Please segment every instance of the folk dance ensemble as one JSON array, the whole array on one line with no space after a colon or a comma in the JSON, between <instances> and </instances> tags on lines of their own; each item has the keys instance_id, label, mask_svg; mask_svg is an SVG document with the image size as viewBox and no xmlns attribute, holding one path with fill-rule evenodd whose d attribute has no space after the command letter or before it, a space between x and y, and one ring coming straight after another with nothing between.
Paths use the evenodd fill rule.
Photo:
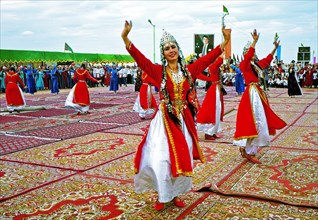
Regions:
<instances>
[{"instance_id":1,"label":"folk dance ensemble","mask_svg":"<svg viewBox=\"0 0 318 220\"><path fill-rule=\"evenodd\" d=\"M135 174L135 191L138 193L149 191L156 191L158 196L157 200L154 205L154 208L159 211L165 207L165 203L172 201L177 207L183 207L186 205L178 196L191 190L192 185L193 165L193 159L198 159L204 161L203 155L198 143L198 138L195 126L194 119L198 106L198 102L195 91L194 79L215 60L223 51L230 38L230 34L223 31L224 38L224 42L206 55L193 63L186 66L182 52L176 40L171 34L164 32L160 42L160 50L162 65L154 64L139 51L129 39L128 35L131 30L132 26L131 22L126 21L122 34L122 38L125 44L127 50L134 59L140 68L146 72L155 81L154 86L160 88L160 103L154 117L151 122L149 127L137 149L134 162Z\"/></svg>"},{"instance_id":2,"label":"folk dance ensemble","mask_svg":"<svg viewBox=\"0 0 318 220\"><path fill-rule=\"evenodd\" d=\"M157 108L157 104L155 99L151 91L152 87L151 85L155 83L149 76L149 75L144 72L142 74L142 84L135 102L133 108L134 111L138 112L141 119L145 119L146 115L151 114L153 114Z\"/></svg>"},{"instance_id":3,"label":"folk dance ensemble","mask_svg":"<svg viewBox=\"0 0 318 220\"><path fill-rule=\"evenodd\" d=\"M269 101L265 93L261 88L259 82L262 74L262 70L269 65L273 59L273 56L279 44L279 41L275 40L275 47L271 53L266 58L256 61L255 52L255 46L258 40L259 35L255 29L252 35L254 41L244 55L244 59L240 62L240 68L244 76L245 82L247 85L246 90L243 94L239 104L236 121L236 131L235 131L233 144L239 146L241 155L243 157L254 163L261 163L255 156L261 147L268 147L270 144L270 135L275 135L277 129L281 129L286 126L286 123L274 113L274 111L270 108Z\"/></svg>"},{"instance_id":4,"label":"folk dance ensemble","mask_svg":"<svg viewBox=\"0 0 318 220\"><path fill-rule=\"evenodd\" d=\"M224 111L224 102L222 88L222 79L219 73L219 69L223 62L223 60L220 56L215 62L208 67L208 72L209 72L211 85L207 91L206 95L198 112L196 120L197 124L197 132L205 132L205 140L214 140L222 137L218 133L222 132L221 121L223 121Z\"/></svg>"},{"instance_id":5,"label":"folk dance ensemble","mask_svg":"<svg viewBox=\"0 0 318 220\"><path fill-rule=\"evenodd\" d=\"M25 99L22 91L18 84L18 82L23 89L25 86L22 80L19 75L15 72L15 68L11 67L9 72L6 75L5 81L6 89L6 96L7 108L11 114L14 110L15 111L19 112L19 110L23 109L26 105Z\"/></svg>"},{"instance_id":6,"label":"folk dance ensemble","mask_svg":"<svg viewBox=\"0 0 318 220\"><path fill-rule=\"evenodd\" d=\"M89 92L87 86L86 79L88 79L96 83L100 82L99 81L92 77L89 72L85 69L85 64L82 64L81 68L77 69L74 75L73 80L77 80L77 82L73 87L70 92L65 102L65 107L74 109L78 112L77 114L79 115L84 113L89 114L90 100Z\"/></svg>"}]
</instances>

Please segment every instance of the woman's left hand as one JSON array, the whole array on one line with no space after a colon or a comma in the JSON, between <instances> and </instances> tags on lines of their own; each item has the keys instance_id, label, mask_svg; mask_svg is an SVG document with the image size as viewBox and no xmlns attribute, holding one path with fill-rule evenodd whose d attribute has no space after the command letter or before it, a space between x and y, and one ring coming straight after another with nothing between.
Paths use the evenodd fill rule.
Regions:
<instances>
[{"instance_id":1,"label":"woman's left hand","mask_svg":"<svg viewBox=\"0 0 318 220\"><path fill-rule=\"evenodd\" d=\"M125 23L124 28L121 35L123 39L124 38L127 37L132 28L132 21L129 21L129 23L126 19Z\"/></svg>"}]
</instances>

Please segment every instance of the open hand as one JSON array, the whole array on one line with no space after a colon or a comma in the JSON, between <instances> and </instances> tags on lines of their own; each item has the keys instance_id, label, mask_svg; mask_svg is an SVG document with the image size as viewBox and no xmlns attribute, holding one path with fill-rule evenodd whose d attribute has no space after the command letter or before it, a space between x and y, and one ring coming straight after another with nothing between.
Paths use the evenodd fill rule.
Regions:
<instances>
[{"instance_id":1,"label":"open hand","mask_svg":"<svg viewBox=\"0 0 318 220\"><path fill-rule=\"evenodd\" d=\"M257 31L255 28L252 34L251 32L252 39L253 37L254 42L257 42L259 38L260 34L261 33L257 33Z\"/></svg>"},{"instance_id":2,"label":"open hand","mask_svg":"<svg viewBox=\"0 0 318 220\"><path fill-rule=\"evenodd\" d=\"M126 19L125 22L124 28L121 35L123 39L124 38L127 37L132 28L132 21L129 21L129 23Z\"/></svg>"}]
</instances>

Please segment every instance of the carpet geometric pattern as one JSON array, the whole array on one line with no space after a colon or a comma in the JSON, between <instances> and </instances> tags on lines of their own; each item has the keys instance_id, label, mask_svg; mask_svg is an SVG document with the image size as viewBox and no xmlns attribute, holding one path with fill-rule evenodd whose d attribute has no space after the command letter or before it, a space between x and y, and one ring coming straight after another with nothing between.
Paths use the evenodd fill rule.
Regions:
<instances>
[{"instance_id":1,"label":"carpet geometric pattern","mask_svg":"<svg viewBox=\"0 0 318 220\"><path fill-rule=\"evenodd\" d=\"M56 167L72 170L83 171L94 167L135 152L136 148L142 137L143 136L111 134L103 133L95 133L88 135L79 137L41 146L41 148L34 148L10 154L1 156L0 159L37 164L43 166Z\"/></svg>"},{"instance_id":2,"label":"carpet geometric pattern","mask_svg":"<svg viewBox=\"0 0 318 220\"><path fill-rule=\"evenodd\" d=\"M308 151L287 151L284 149L273 149L260 152L262 164L259 165L255 164L247 163L234 170L225 178L216 184L219 190L228 194L242 195L264 199L274 200L294 205L314 207L318 208L317 194L318 192L318 175L316 175L316 171L318 168L318 152Z\"/></svg>"},{"instance_id":3,"label":"carpet geometric pattern","mask_svg":"<svg viewBox=\"0 0 318 220\"><path fill-rule=\"evenodd\" d=\"M304 110L309 106L302 104L297 104L284 102L280 103L272 103L271 100L269 100L271 108L272 108L275 113L280 112L282 113L280 114L287 112L296 112L301 113L299 112L304 112ZM278 116L280 116L279 113Z\"/></svg>"},{"instance_id":4,"label":"carpet geometric pattern","mask_svg":"<svg viewBox=\"0 0 318 220\"><path fill-rule=\"evenodd\" d=\"M4 116L0 115L0 122L2 127L5 123L20 121L28 120L31 118L27 117L14 116L6 115Z\"/></svg>"},{"instance_id":5,"label":"carpet geometric pattern","mask_svg":"<svg viewBox=\"0 0 318 220\"><path fill-rule=\"evenodd\" d=\"M286 130L271 143L271 146L283 146L286 148L297 148L305 150L306 149L318 150L318 127L306 127L294 126L292 127L291 127Z\"/></svg>"},{"instance_id":6,"label":"carpet geometric pattern","mask_svg":"<svg viewBox=\"0 0 318 220\"><path fill-rule=\"evenodd\" d=\"M235 122L221 122L222 132L219 133L223 136L222 137L214 140L213 141L205 140L204 133L205 132L198 132L198 136L200 141L203 141L213 143L227 143L229 144L233 142L233 139L235 130L235 126L236 126Z\"/></svg>"},{"instance_id":7,"label":"carpet geometric pattern","mask_svg":"<svg viewBox=\"0 0 318 220\"><path fill-rule=\"evenodd\" d=\"M204 133L198 132L200 145L206 162L194 161L191 191L180 196L186 202L186 207L178 208L171 202L165 204L165 208L161 211L154 210L153 205L157 198L155 191L139 194L135 193L133 164L137 147L151 121L152 115L143 120L132 109L138 93L134 91L134 85L119 87L118 93L114 93L107 88L101 87L89 88L91 103L90 114L77 115L75 110L65 108L64 103L70 89L62 89L58 95L52 95L49 90L39 91L33 95L25 93L27 107L19 112L8 113L4 94L0 92L0 169L0 219L168 219L316 219L318 215L318 178L317 174L318 164L318 89L303 89L303 96L289 97L285 88L271 88L267 92L270 104L276 114L286 122L287 126L271 137L270 147L261 149L257 155L262 164L254 164L241 157L238 147L232 144L235 130L237 110L242 96L237 96L234 87L227 86L224 106L225 114L221 133L222 137L212 141L204 139ZM204 88L197 88L198 98L201 104L206 94ZM159 94L154 92L155 100L159 103ZM44 110L35 106L46 106Z\"/></svg>"},{"instance_id":8,"label":"carpet geometric pattern","mask_svg":"<svg viewBox=\"0 0 318 220\"><path fill-rule=\"evenodd\" d=\"M51 127L62 125L64 125L72 123L72 121L68 120L59 120L47 118L33 118L35 119L20 121L2 124L0 126L0 132L19 132L37 129L41 129Z\"/></svg>"},{"instance_id":9,"label":"carpet geometric pattern","mask_svg":"<svg viewBox=\"0 0 318 220\"><path fill-rule=\"evenodd\" d=\"M70 171L52 168L46 167L37 166L30 164L18 163L6 161L0 161L0 186L1 184L0 191L0 201L4 200L17 195L31 190L53 181L60 179L75 173Z\"/></svg>"},{"instance_id":10,"label":"carpet geometric pattern","mask_svg":"<svg viewBox=\"0 0 318 220\"><path fill-rule=\"evenodd\" d=\"M207 162L203 163L194 160L193 190L199 190L203 188L208 187L212 184L216 183L224 177L224 175L230 172L234 169L240 164L244 162L244 159L239 156L239 152L238 147L232 145L207 142L199 142L204 156Z\"/></svg>"},{"instance_id":11,"label":"carpet geometric pattern","mask_svg":"<svg viewBox=\"0 0 318 220\"><path fill-rule=\"evenodd\" d=\"M181 197L186 202L187 206L183 208L179 208L169 203L161 213L153 209L153 204L155 200L153 193L136 194L132 183L122 182L111 180L104 178L97 178L84 175L76 175L70 177L35 190L23 195L1 203L0 210L0 217L14 218L21 219L25 218L32 219L109 219L113 218L120 219L152 219L155 215L157 219L174 219L181 215L184 211L201 197L201 194L197 194L190 192Z\"/></svg>"},{"instance_id":12,"label":"carpet geometric pattern","mask_svg":"<svg viewBox=\"0 0 318 220\"><path fill-rule=\"evenodd\" d=\"M275 113L283 120L288 124L286 125L289 125L293 123L298 120L299 116L299 114L295 114L295 112L283 111L276 111Z\"/></svg>"},{"instance_id":13,"label":"carpet geometric pattern","mask_svg":"<svg viewBox=\"0 0 318 220\"><path fill-rule=\"evenodd\" d=\"M305 112L308 113L318 113L318 99L317 99L307 108L306 108Z\"/></svg>"},{"instance_id":14,"label":"carpet geometric pattern","mask_svg":"<svg viewBox=\"0 0 318 220\"><path fill-rule=\"evenodd\" d=\"M97 119L93 120L97 122L109 123L124 124L128 125L132 124L136 124L136 123L144 121L138 116L138 113L134 112L128 112L124 113L116 114L114 115Z\"/></svg>"},{"instance_id":15,"label":"carpet geometric pattern","mask_svg":"<svg viewBox=\"0 0 318 220\"><path fill-rule=\"evenodd\" d=\"M35 136L45 138L55 138L64 139L76 137L96 132L98 131L116 127L116 125L112 124L91 123L87 123L77 122L79 123L74 123L63 125L52 127L46 128L39 130L38 129L29 131L21 132L17 132L16 134L23 136Z\"/></svg>"},{"instance_id":16,"label":"carpet geometric pattern","mask_svg":"<svg viewBox=\"0 0 318 220\"><path fill-rule=\"evenodd\" d=\"M8 135L0 135L0 155L7 154L18 151L26 149L32 147L34 147L42 145L53 142L57 141L56 140L48 139L41 139L34 137L23 137Z\"/></svg>"},{"instance_id":17,"label":"carpet geometric pattern","mask_svg":"<svg viewBox=\"0 0 318 220\"><path fill-rule=\"evenodd\" d=\"M40 117L49 117L62 115L69 114L73 113L75 111L68 109L63 109L53 108L55 109L50 109L35 111L29 112L23 113L25 112L20 113L21 116L25 116Z\"/></svg>"},{"instance_id":18,"label":"carpet geometric pattern","mask_svg":"<svg viewBox=\"0 0 318 220\"><path fill-rule=\"evenodd\" d=\"M294 125L297 126L302 126L317 127L318 125L318 116L316 112L316 114L306 113L304 114L296 121Z\"/></svg>"},{"instance_id":19,"label":"carpet geometric pattern","mask_svg":"<svg viewBox=\"0 0 318 220\"><path fill-rule=\"evenodd\" d=\"M133 183L134 179L134 162L135 152L132 153L127 155L120 158L121 159L116 159L92 169L90 169L82 173L84 174L96 177L105 178L116 180Z\"/></svg>"},{"instance_id":20,"label":"carpet geometric pattern","mask_svg":"<svg viewBox=\"0 0 318 220\"><path fill-rule=\"evenodd\" d=\"M252 199L248 198L232 197L220 195L215 193L205 193L198 204L191 209L189 209L185 212L183 216L187 219L229 219L237 220L242 219L265 220L311 220L316 219L318 213L317 209L291 206L278 203L261 200Z\"/></svg>"},{"instance_id":21,"label":"carpet geometric pattern","mask_svg":"<svg viewBox=\"0 0 318 220\"><path fill-rule=\"evenodd\" d=\"M139 123L134 124L111 129L103 131L104 132L110 132L126 134L130 134L143 135L149 126L150 122L150 120L147 120L148 115L145 120Z\"/></svg>"},{"instance_id":22,"label":"carpet geometric pattern","mask_svg":"<svg viewBox=\"0 0 318 220\"><path fill-rule=\"evenodd\" d=\"M92 111L90 108L90 114L76 115L77 112L73 111L73 114L68 115L64 115L58 116L67 119L75 119L83 121L87 121L102 118L100 117L105 117L110 116L116 114L123 113L128 111L132 111L133 107L133 104L125 104L121 105L116 105L108 107L104 109L104 108L97 109Z\"/></svg>"},{"instance_id":23,"label":"carpet geometric pattern","mask_svg":"<svg viewBox=\"0 0 318 220\"><path fill-rule=\"evenodd\" d=\"M63 102L56 100L26 100L27 106L58 106L56 105L60 106L63 106L64 102Z\"/></svg>"}]
</instances>

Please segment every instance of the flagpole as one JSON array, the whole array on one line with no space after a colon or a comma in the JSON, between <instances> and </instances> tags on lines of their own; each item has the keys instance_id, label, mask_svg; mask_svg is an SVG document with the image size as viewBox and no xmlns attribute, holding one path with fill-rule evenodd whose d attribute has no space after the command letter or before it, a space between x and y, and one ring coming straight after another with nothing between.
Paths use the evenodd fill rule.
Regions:
<instances>
[{"instance_id":1,"label":"flagpole","mask_svg":"<svg viewBox=\"0 0 318 220\"><path fill-rule=\"evenodd\" d=\"M225 24L224 19L227 14L223 14L222 19L222 25L221 23L222 27L222 31L224 26L225 28ZM224 39L223 38L223 34L221 34L221 41L222 43ZM223 55L223 60L225 57L225 52Z\"/></svg>"}]
</instances>

